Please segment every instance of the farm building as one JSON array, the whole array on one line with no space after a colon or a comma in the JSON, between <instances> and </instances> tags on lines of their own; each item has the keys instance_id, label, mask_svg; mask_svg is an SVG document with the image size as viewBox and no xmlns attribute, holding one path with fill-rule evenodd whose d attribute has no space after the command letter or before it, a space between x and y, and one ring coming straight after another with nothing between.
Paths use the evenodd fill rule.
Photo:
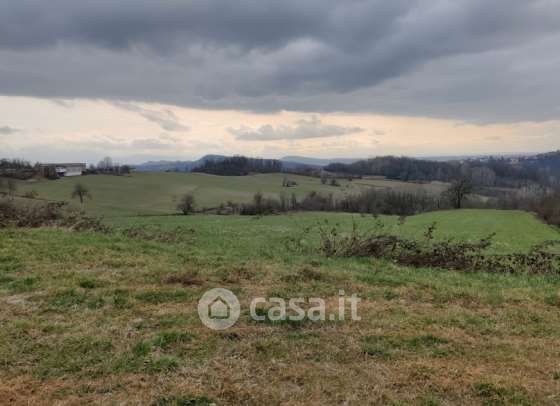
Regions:
<instances>
[{"instance_id":1,"label":"farm building","mask_svg":"<svg viewBox=\"0 0 560 406\"><path fill-rule=\"evenodd\" d=\"M39 168L43 176L48 177L52 177L56 176L60 177L77 176L81 176L86 170L86 163L47 163L45 164L39 164Z\"/></svg>"}]
</instances>

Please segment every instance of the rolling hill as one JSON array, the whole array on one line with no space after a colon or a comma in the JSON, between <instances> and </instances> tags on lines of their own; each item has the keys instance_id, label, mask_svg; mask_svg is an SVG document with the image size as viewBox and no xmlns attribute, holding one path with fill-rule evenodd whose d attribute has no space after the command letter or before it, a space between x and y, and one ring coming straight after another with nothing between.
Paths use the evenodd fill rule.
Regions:
<instances>
[{"instance_id":1,"label":"rolling hill","mask_svg":"<svg viewBox=\"0 0 560 406\"><path fill-rule=\"evenodd\" d=\"M297 182L297 186L287 188L281 186L286 175L278 173L243 176L218 176L199 173L186 173L138 172L127 176L95 175L72 178L62 178L57 180L23 181L18 182L18 194L34 191L38 193L38 197L51 200L67 200L78 206L77 201L71 199L72 190L76 182L84 184L92 193L93 199L86 201L85 208L88 213L106 216L145 214L175 214L175 207L180 196L188 192L194 192L198 207L215 207L228 201L243 203L251 201L255 192L262 192L265 196L276 197L285 192L288 196L294 193L299 198L312 191L341 196L350 193L355 193L366 188L393 189L412 192L422 190L440 194L448 185L438 182L420 184L380 179L362 179L354 181L340 180L340 186L322 185L319 178L297 175L287 175L289 179Z\"/></svg>"}]
</instances>

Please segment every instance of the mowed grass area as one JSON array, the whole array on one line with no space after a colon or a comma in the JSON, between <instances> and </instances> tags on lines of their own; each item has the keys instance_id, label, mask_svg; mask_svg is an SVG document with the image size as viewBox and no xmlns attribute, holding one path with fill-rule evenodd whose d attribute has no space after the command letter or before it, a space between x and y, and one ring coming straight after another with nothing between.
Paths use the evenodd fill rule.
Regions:
<instances>
[{"instance_id":1,"label":"mowed grass area","mask_svg":"<svg viewBox=\"0 0 560 406\"><path fill-rule=\"evenodd\" d=\"M422 184L376 179L363 179L356 181L339 180L340 186L322 185L319 178L295 175L273 174L263 174L235 177L228 177L194 173L145 173L141 172L126 176L97 175L72 178L63 178L55 181L45 180L30 182L18 182L18 194L22 195L27 192L36 191L39 198L70 201L77 206L79 202L71 199L72 189L77 182L84 184L91 192L93 199L86 201L85 208L88 213L110 217L146 214L156 215L174 213L179 198L187 192L192 192L195 196L198 207L215 207L228 201L243 203L251 201L256 192L262 192L265 196L277 197L283 192L289 197L293 192L299 198L312 191L339 196L346 194L356 193L365 188L392 189L406 191L415 191L424 190L429 193L438 193L445 189L446 185L438 182ZM298 186L287 188L281 186L284 176L297 182Z\"/></svg>"},{"instance_id":2,"label":"mowed grass area","mask_svg":"<svg viewBox=\"0 0 560 406\"><path fill-rule=\"evenodd\" d=\"M317 239L315 224L329 222L350 230L353 220L365 228L381 220L391 231L417 237L429 223L438 222L436 237L476 238L495 231L500 252L522 251L541 241L560 238L557 231L523 212L459 211L410 216L401 226L396 218L314 213L264 217L174 216L111 219L118 231L108 234L51 229L1 230L0 234L0 398L7 404L133 404L176 405L346 404L441 405L559 404L560 400L560 277L551 276L502 275L408 268L366 258L326 258L314 249ZM252 297L322 297L327 302L327 312L337 310L340 289L363 298L358 307L360 321L255 322L249 317L248 306ZM198 319L197 301L207 289L222 286L235 292L243 305L240 320L230 329L220 332L207 329ZM295 238L303 249L289 248ZM133 227L137 233L124 231Z\"/></svg>"}]
</instances>

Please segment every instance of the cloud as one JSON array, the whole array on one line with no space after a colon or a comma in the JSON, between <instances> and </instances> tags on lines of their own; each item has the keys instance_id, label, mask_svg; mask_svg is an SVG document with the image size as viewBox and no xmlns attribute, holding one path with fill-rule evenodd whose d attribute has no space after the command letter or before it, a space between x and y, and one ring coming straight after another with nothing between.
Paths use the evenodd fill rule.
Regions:
<instances>
[{"instance_id":1,"label":"cloud","mask_svg":"<svg viewBox=\"0 0 560 406\"><path fill-rule=\"evenodd\" d=\"M94 2L30 0L0 3L0 94L54 98L90 98L164 103L203 108L266 111L275 110L368 112L448 117L471 121L499 121L544 120L558 117L557 101L560 31L560 2L541 0L433 0L368 0L356 1L320 0L241 0L234 2L211 0L174 1L120 0L99 0ZM173 128L165 114L147 112L147 119Z\"/></svg>"},{"instance_id":2,"label":"cloud","mask_svg":"<svg viewBox=\"0 0 560 406\"><path fill-rule=\"evenodd\" d=\"M51 102L61 107L63 107L69 109L74 107L74 105L73 101L69 100L67 100L54 98L49 100L51 101Z\"/></svg>"},{"instance_id":3,"label":"cloud","mask_svg":"<svg viewBox=\"0 0 560 406\"><path fill-rule=\"evenodd\" d=\"M165 109L160 111L148 109L141 107L136 104L119 101L111 103L115 106L125 110L137 113L149 121L155 123L165 130L173 132L190 131L190 127L183 125L175 114L170 109Z\"/></svg>"},{"instance_id":4,"label":"cloud","mask_svg":"<svg viewBox=\"0 0 560 406\"><path fill-rule=\"evenodd\" d=\"M173 147L173 144L165 143L158 139L152 139L146 138L148 139L138 139L134 140L130 143L130 147L136 149L144 150L146 149L150 150L159 149L168 149Z\"/></svg>"},{"instance_id":5,"label":"cloud","mask_svg":"<svg viewBox=\"0 0 560 406\"><path fill-rule=\"evenodd\" d=\"M294 140L303 139L319 138L336 137L365 131L359 127L344 127L340 126L323 124L318 117L313 116L309 119L298 120L295 126L282 125L275 127L271 125L264 125L255 130L247 126L243 126L237 129L229 127L228 132L233 135L239 140L250 141Z\"/></svg>"},{"instance_id":6,"label":"cloud","mask_svg":"<svg viewBox=\"0 0 560 406\"><path fill-rule=\"evenodd\" d=\"M8 126L0 126L0 135L9 135L21 132L21 130Z\"/></svg>"}]
</instances>

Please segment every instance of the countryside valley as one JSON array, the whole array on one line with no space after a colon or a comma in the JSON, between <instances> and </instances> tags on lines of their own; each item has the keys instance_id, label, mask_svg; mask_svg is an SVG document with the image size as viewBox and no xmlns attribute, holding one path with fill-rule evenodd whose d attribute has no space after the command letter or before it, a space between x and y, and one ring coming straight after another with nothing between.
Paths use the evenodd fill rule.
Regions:
<instances>
[{"instance_id":1,"label":"countryside valley","mask_svg":"<svg viewBox=\"0 0 560 406\"><path fill-rule=\"evenodd\" d=\"M545 154L521 164L508 158L443 163L391 157L320 167L303 165L283 171L281 162L234 157L214 159L189 172L174 171L147 172L118 165L91 167L82 175L48 179L34 172L35 165L5 160L0 215L0 294L3 300L0 351L3 378L0 392L2 399L73 403L114 401L147 404L230 404L272 402L293 404L354 402L435 404L456 403L507 404L557 403L560 372L558 365L560 261L558 220L558 179L557 154ZM333 309L341 290L360 296L360 321L298 321L252 320L245 309L235 326L223 331L211 331L197 318L197 302L207 289L224 286L235 293L246 310L252 297L322 297ZM498 175L490 167L507 168Z\"/></svg>"},{"instance_id":2,"label":"countryside valley","mask_svg":"<svg viewBox=\"0 0 560 406\"><path fill-rule=\"evenodd\" d=\"M451 406L560 405L560 0L162 0L0 1L0 406L284 406Z\"/></svg>"}]
</instances>

